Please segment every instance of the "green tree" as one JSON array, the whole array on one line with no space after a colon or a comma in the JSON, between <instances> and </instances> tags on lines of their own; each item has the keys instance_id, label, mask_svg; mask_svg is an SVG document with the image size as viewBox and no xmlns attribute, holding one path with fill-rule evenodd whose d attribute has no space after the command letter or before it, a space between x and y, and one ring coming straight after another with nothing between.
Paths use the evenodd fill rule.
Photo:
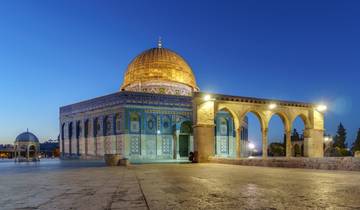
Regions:
<instances>
[{"instance_id":1,"label":"green tree","mask_svg":"<svg viewBox=\"0 0 360 210\"><path fill-rule=\"evenodd\" d=\"M286 153L284 145L282 143L274 142L269 145L269 156L285 156L285 152Z\"/></svg>"},{"instance_id":2,"label":"green tree","mask_svg":"<svg viewBox=\"0 0 360 210\"><path fill-rule=\"evenodd\" d=\"M301 149L299 145L297 144L295 144L294 147L294 153L295 157L302 156L301 153Z\"/></svg>"},{"instance_id":3,"label":"green tree","mask_svg":"<svg viewBox=\"0 0 360 210\"><path fill-rule=\"evenodd\" d=\"M360 151L360 127L359 130L358 130L356 139L352 146L352 150L353 152L358 151Z\"/></svg>"},{"instance_id":4,"label":"green tree","mask_svg":"<svg viewBox=\"0 0 360 210\"><path fill-rule=\"evenodd\" d=\"M296 129L293 129L292 135L291 136L291 140L294 141L299 141L300 139L299 133L298 133Z\"/></svg>"},{"instance_id":5,"label":"green tree","mask_svg":"<svg viewBox=\"0 0 360 210\"><path fill-rule=\"evenodd\" d=\"M333 146L336 147L340 148L341 149L345 149L347 145L346 144L346 130L342 124L341 122L338 127L337 133L334 138L334 141Z\"/></svg>"}]
</instances>

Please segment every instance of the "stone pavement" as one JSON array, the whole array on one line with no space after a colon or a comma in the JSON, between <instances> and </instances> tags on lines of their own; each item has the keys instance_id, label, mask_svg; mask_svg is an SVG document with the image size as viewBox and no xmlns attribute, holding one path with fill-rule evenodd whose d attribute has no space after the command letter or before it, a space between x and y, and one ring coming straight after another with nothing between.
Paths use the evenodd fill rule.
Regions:
<instances>
[{"instance_id":1,"label":"stone pavement","mask_svg":"<svg viewBox=\"0 0 360 210\"><path fill-rule=\"evenodd\" d=\"M0 209L329 209L360 209L360 172L311 170L305 169L271 168L215 164L148 164L144 165L134 165L127 167L95 167L73 168L61 170L46 170L7 174L0 175Z\"/></svg>"}]
</instances>

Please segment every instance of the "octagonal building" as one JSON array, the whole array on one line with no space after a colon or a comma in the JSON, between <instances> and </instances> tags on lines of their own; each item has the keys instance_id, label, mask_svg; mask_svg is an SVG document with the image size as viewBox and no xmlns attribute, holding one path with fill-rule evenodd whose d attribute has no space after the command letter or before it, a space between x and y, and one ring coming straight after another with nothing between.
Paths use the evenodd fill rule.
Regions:
<instances>
[{"instance_id":1,"label":"octagonal building","mask_svg":"<svg viewBox=\"0 0 360 210\"><path fill-rule=\"evenodd\" d=\"M132 162L175 161L187 160L190 153L194 151L193 122L193 95L199 91L194 73L190 66L183 57L171 50L164 48L159 43L158 47L149 49L141 53L132 60L126 69L123 81L119 91L111 94L69 105L60 108L60 124L61 138L60 145L62 158L102 159L105 154L118 154L127 158ZM214 120L216 136L215 140L216 148L214 152L219 156L230 157L236 157L236 143L234 122L229 112L225 111L219 111ZM242 156L246 156L247 132L247 119L244 118L241 128L241 137L240 141L243 146L240 152Z\"/></svg>"}]
</instances>

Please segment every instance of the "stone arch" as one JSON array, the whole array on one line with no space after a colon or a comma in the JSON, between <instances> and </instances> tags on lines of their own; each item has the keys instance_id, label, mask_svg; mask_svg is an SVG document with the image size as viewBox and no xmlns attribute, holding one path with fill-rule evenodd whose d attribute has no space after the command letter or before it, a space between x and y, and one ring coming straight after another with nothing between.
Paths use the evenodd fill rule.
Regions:
<instances>
[{"instance_id":1,"label":"stone arch","mask_svg":"<svg viewBox=\"0 0 360 210\"><path fill-rule=\"evenodd\" d=\"M263 130L267 128L266 126L265 119L265 115L263 113L253 109L249 109L245 111L240 115L239 119L241 120L241 123L245 117L248 113L251 113L255 115L259 121L261 128L261 130Z\"/></svg>"},{"instance_id":2,"label":"stone arch","mask_svg":"<svg viewBox=\"0 0 360 210\"><path fill-rule=\"evenodd\" d=\"M240 151L237 151L237 144L239 140L239 136L235 136L240 134L235 131L241 128L240 127L238 117L230 108L221 105L215 114L214 119L215 128L214 129L215 138L214 147L214 154L222 156L235 156ZM228 113L225 116L224 113Z\"/></svg>"},{"instance_id":3,"label":"stone arch","mask_svg":"<svg viewBox=\"0 0 360 210\"><path fill-rule=\"evenodd\" d=\"M270 113L268 118L267 119L266 126L267 130L269 129L269 125L272 118L277 115L280 119L281 119L284 130L283 131L283 137L284 142L273 142L269 145L268 144L268 149L270 153L270 150L275 148L279 149L283 148L278 144L277 146L274 146L278 143L280 143L282 146L282 143L284 143L284 148L283 146L284 151L282 151L286 154L282 154L288 157L291 157L292 153L291 138L291 126L288 114L286 112L282 111L275 111ZM277 155L281 154L282 150L281 152ZM276 154L275 152L273 155ZM269 132L266 133L269 134Z\"/></svg>"},{"instance_id":4,"label":"stone arch","mask_svg":"<svg viewBox=\"0 0 360 210\"><path fill-rule=\"evenodd\" d=\"M89 134L89 119L86 119L84 123L84 137L87 138L88 138Z\"/></svg>"},{"instance_id":5,"label":"stone arch","mask_svg":"<svg viewBox=\"0 0 360 210\"><path fill-rule=\"evenodd\" d=\"M72 152L72 143L73 127L73 122L70 122L68 126L68 132L69 148L69 153L71 156Z\"/></svg>"},{"instance_id":6,"label":"stone arch","mask_svg":"<svg viewBox=\"0 0 360 210\"><path fill-rule=\"evenodd\" d=\"M61 150L62 150L61 152L63 156L65 153L65 123L62 123L61 128Z\"/></svg>"},{"instance_id":7,"label":"stone arch","mask_svg":"<svg viewBox=\"0 0 360 210\"><path fill-rule=\"evenodd\" d=\"M291 119L290 123L290 127L292 127L293 124L296 119L296 118L300 117L300 118L302 121L304 125L305 130L308 129L312 128L311 127L311 123L310 120L305 114L301 113L296 115Z\"/></svg>"},{"instance_id":8,"label":"stone arch","mask_svg":"<svg viewBox=\"0 0 360 210\"><path fill-rule=\"evenodd\" d=\"M251 108L245 109L240 115L240 117L241 123L249 113L252 113L257 119L260 125L260 131L259 131L261 135L260 134L261 141L259 147L260 145L260 151L262 151L262 155L265 156L267 156L267 132L266 115L265 111L259 110L255 109L257 108L249 107ZM250 143L250 140L248 138L248 142L244 145L243 145L245 148L245 154L247 155L251 154L251 151L246 147L248 147L248 143ZM251 126L249 125L248 125L249 127ZM251 143L255 143L253 142L251 142Z\"/></svg>"},{"instance_id":9,"label":"stone arch","mask_svg":"<svg viewBox=\"0 0 360 210\"><path fill-rule=\"evenodd\" d=\"M29 157L27 158L38 158L36 157L37 155L37 151L38 153L36 145L32 144L31 143L28 147L28 151Z\"/></svg>"},{"instance_id":10,"label":"stone arch","mask_svg":"<svg viewBox=\"0 0 360 210\"><path fill-rule=\"evenodd\" d=\"M267 120L266 125L267 130L266 135L268 135L267 139L270 140L267 142L271 144L267 145L268 155L273 156L291 156L291 144L287 139L287 135L289 135L290 131L290 126L289 119L286 113L279 111L274 111L276 112L271 112L268 116ZM271 143L269 142L273 139L269 139L270 130L270 125L271 121L276 115L280 118L282 125L283 131L281 134L279 141L271 142ZM287 149L288 146L290 150Z\"/></svg>"},{"instance_id":11,"label":"stone arch","mask_svg":"<svg viewBox=\"0 0 360 210\"><path fill-rule=\"evenodd\" d=\"M241 124L239 120L239 116L237 115L235 111L234 111L229 107L223 104L219 104L216 111L215 110L214 116L216 116L216 114L220 111L224 111L228 112L232 116L235 128L236 129L240 128Z\"/></svg>"},{"instance_id":12,"label":"stone arch","mask_svg":"<svg viewBox=\"0 0 360 210\"><path fill-rule=\"evenodd\" d=\"M283 123L284 128L284 132L290 131L291 130L291 126L289 118L287 114L283 112L279 112L281 111L277 112L272 112L269 116L266 123L266 127L267 129L272 118L273 117L276 115L279 116Z\"/></svg>"},{"instance_id":13,"label":"stone arch","mask_svg":"<svg viewBox=\"0 0 360 210\"><path fill-rule=\"evenodd\" d=\"M88 145L89 129L89 119L86 119L84 122L84 135L85 151L85 155L88 155Z\"/></svg>"},{"instance_id":14,"label":"stone arch","mask_svg":"<svg viewBox=\"0 0 360 210\"><path fill-rule=\"evenodd\" d=\"M81 121L79 120L80 121L76 121L76 154L79 155L80 155L80 138L82 134L82 130Z\"/></svg>"},{"instance_id":15,"label":"stone arch","mask_svg":"<svg viewBox=\"0 0 360 210\"><path fill-rule=\"evenodd\" d=\"M228 112L233 115L238 128L246 115L250 112L254 114L260 122L262 138L262 154L265 159L267 156L267 146L268 122L273 114L278 114L283 121L284 127L286 131L286 155L291 154L291 126L294 115L302 114L301 116L306 125L304 143L304 155L308 157L323 157L323 147L322 149L324 126L324 114L315 109L315 104L286 101L276 101L275 107L271 104L273 100L265 99L215 94L209 95L200 92L194 93L193 106L195 112L193 116L195 124L194 127L194 136L196 140L195 147L197 154L197 160L201 162L206 161L214 154L214 144L211 143L214 136L214 118L216 113L223 108L227 108ZM235 136L240 136L238 130Z\"/></svg>"},{"instance_id":16,"label":"stone arch","mask_svg":"<svg viewBox=\"0 0 360 210\"><path fill-rule=\"evenodd\" d=\"M93 122L93 137L97 137L99 134L100 129L101 129L100 127L99 118L96 117Z\"/></svg>"}]
</instances>

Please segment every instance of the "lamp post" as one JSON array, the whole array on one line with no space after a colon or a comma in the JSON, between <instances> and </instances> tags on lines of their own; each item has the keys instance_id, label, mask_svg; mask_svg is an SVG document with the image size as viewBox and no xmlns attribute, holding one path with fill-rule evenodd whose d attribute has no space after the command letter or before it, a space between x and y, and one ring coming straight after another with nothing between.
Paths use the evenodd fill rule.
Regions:
<instances>
[{"instance_id":1,"label":"lamp post","mask_svg":"<svg viewBox=\"0 0 360 210\"><path fill-rule=\"evenodd\" d=\"M254 144L250 142L248 145L248 146L250 150L250 157L252 157L252 153L255 148L255 145Z\"/></svg>"},{"instance_id":2,"label":"lamp post","mask_svg":"<svg viewBox=\"0 0 360 210\"><path fill-rule=\"evenodd\" d=\"M325 155L327 154L326 151L331 147L333 143L333 139L331 135L325 135L324 137L324 141L325 149L324 147ZM328 155L330 155L329 153Z\"/></svg>"}]
</instances>

